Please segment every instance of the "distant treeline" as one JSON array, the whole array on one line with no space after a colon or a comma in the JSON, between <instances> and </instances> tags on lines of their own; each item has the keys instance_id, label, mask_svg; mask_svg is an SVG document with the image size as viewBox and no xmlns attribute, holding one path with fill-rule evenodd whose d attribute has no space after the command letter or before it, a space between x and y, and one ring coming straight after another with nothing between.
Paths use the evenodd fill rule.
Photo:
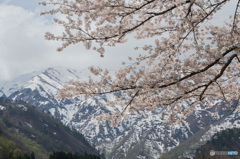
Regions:
<instances>
[{"instance_id":1,"label":"distant treeline","mask_svg":"<svg viewBox=\"0 0 240 159\"><path fill-rule=\"evenodd\" d=\"M33 151L30 155L17 147L15 142L11 140L9 140L5 138L0 136L0 159L35 159L35 155ZM74 154L67 152L59 151L57 151L50 154L49 159L100 159L100 156L89 154L85 153L84 155L80 155Z\"/></svg>"},{"instance_id":2,"label":"distant treeline","mask_svg":"<svg viewBox=\"0 0 240 159\"><path fill-rule=\"evenodd\" d=\"M38 157L35 157L35 156L34 152L33 152L29 154L24 151L18 147L16 143L13 141L0 136L0 159L38 159ZM68 152L59 151L55 151L57 152L54 152L49 155L49 159L100 159L102 158L98 155L94 155L85 153L84 155L73 154ZM0 129L0 133L1 135L1 131Z\"/></svg>"},{"instance_id":3,"label":"distant treeline","mask_svg":"<svg viewBox=\"0 0 240 159\"><path fill-rule=\"evenodd\" d=\"M61 151L56 151L58 152L54 152L50 155L49 159L100 159L100 156L98 156L90 154L85 153L85 154L86 155L82 156L75 154L65 152Z\"/></svg>"}]
</instances>

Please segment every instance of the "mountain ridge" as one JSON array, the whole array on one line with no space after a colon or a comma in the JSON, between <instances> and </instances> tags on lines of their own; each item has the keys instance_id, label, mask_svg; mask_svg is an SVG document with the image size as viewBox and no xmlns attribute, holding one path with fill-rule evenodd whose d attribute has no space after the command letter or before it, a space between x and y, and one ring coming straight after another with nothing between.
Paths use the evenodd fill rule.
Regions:
<instances>
[{"instance_id":1,"label":"mountain ridge","mask_svg":"<svg viewBox=\"0 0 240 159\"><path fill-rule=\"evenodd\" d=\"M64 151L73 153L77 153L81 155L85 153L93 154L97 155L98 153L87 141L82 134L76 131L72 131L67 127L63 125L60 121L55 119L54 117L47 113L39 110L32 106L22 101L15 101L0 97L0 104L2 109L0 109L0 129L1 131L0 136L4 137L13 141L23 149L29 153L34 152L40 158L48 158L49 153L56 151Z\"/></svg>"},{"instance_id":2,"label":"mountain ridge","mask_svg":"<svg viewBox=\"0 0 240 159\"><path fill-rule=\"evenodd\" d=\"M6 91L9 98L17 100L23 100L38 108L51 113L55 117L61 120L66 125L77 130L85 136L88 141L100 151L106 154L107 159L122 158L142 158L155 159L161 156L164 152L169 151L199 131L221 120L223 120L229 115L222 110L219 117L213 121L209 114L217 108L213 107L212 109L206 110L203 105L196 106L196 112L189 116L182 124L173 126L169 125L162 125L168 116L168 114L163 118L159 115L163 110L160 108L153 112L149 111L142 111L148 118L134 114L131 116L132 120L125 119L122 123L116 127L111 127L107 121L100 120L96 120L97 116L103 113L108 113L112 111L121 111L121 107L113 108L100 106L110 99L114 99L114 95L99 95L89 98L85 98L82 96L78 96L71 98L56 99L56 95L58 90L62 88L65 82L70 79L79 80L87 79L88 74L87 70L77 71L72 69L61 67L55 67L53 68L49 68L38 74L32 74L32 78L28 78L28 81L21 81L18 83L26 83L21 85L16 82L8 83L7 87L2 86L1 92ZM231 118L235 121L239 120L238 116ZM11 88L16 88L14 84L18 84L17 90ZM15 90L9 94L11 89ZM220 107L225 107L223 103ZM188 106L186 102L184 106Z\"/></svg>"}]
</instances>

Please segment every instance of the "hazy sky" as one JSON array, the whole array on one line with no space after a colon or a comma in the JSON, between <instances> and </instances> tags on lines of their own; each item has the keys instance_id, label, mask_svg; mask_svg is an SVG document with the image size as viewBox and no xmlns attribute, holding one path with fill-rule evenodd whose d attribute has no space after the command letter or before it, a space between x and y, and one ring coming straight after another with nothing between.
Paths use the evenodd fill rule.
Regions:
<instances>
[{"instance_id":1,"label":"hazy sky","mask_svg":"<svg viewBox=\"0 0 240 159\"><path fill-rule=\"evenodd\" d=\"M46 8L39 6L37 0L0 0L0 81L10 80L22 74L53 66L62 66L81 69L86 68L92 65L100 66L115 69L121 65L121 61L126 60L130 53L134 51L132 46L135 46L134 40L130 40L124 47L120 45L115 48L110 48L106 50L105 58L100 58L99 53L92 51L85 50L85 49L81 44L73 45L61 52L57 52L56 50L60 43L55 41L48 41L44 39L45 32L49 31L55 33L60 32L60 28L53 24L52 20L48 17L44 16L40 16L40 12Z\"/></svg>"},{"instance_id":2,"label":"hazy sky","mask_svg":"<svg viewBox=\"0 0 240 159\"><path fill-rule=\"evenodd\" d=\"M88 51L80 44L69 47L62 52L57 52L56 50L60 43L55 41L48 41L44 39L44 33L48 31L55 33L60 32L60 28L53 24L51 18L44 16L40 16L40 12L46 8L38 5L39 0L0 0L0 81L10 80L22 74L53 66L62 66L82 69L87 68L91 65L106 67L113 69L117 68L121 65L121 61L125 60L126 62L127 57L132 55L134 51L133 49L136 44L136 39L129 40L126 44L120 45L114 48L107 49L104 58L100 58L98 53L93 51ZM224 12L234 11L231 6L224 10L216 20L221 19L221 16L228 15ZM231 3L236 3L237 0L231 0Z\"/></svg>"}]
</instances>

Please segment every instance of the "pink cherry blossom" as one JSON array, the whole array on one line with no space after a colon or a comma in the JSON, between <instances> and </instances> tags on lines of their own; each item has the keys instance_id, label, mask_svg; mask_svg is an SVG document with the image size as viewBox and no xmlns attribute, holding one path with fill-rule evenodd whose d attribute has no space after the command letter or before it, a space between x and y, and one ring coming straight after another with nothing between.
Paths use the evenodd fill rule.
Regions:
<instances>
[{"instance_id":1,"label":"pink cherry blossom","mask_svg":"<svg viewBox=\"0 0 240 159\"><path fill-rule=\"evenodd\" d=\"M100 68L90 67L90 71L95 75L100 77L101 80L95 81L90 78L88 81L70 81L66 85L59 93L60 97L70 97L82 94L87 97L100 94L110 94L121 92L123 97L116 97L113 101L109 101L107 105L112 106L117 105L122 107L122 112L113 112L110 114L104 114L102 118L110 121L113 126L117 124L130 113L135 113L140 110L154 110L159 107L165 108L165 113L171 113L168 122L180 123L195 110L196 106L201 103L205 105L206 109L211 107L218 101L222 99L226 102L226 106L230 106L234 110L239 104L232 105L233 100L239 101L240 95L239 75L240 71L240 36L239 5L240 1L237 1L233 14L226 19L221 19L224 25L220 25L211 23L213 18L217 13L220 10L232 0L178 0L174 1L144 0L66 0L62 1L56 0L45 0L40 3L45 6L54 5L53 9L43 12L42 15L51 14L61 14L65 16L66 20L55 19L54 22L63 26L65 30L63 35L57 36L51 33L45 33L46 40L60 40L64 43L57 51L61 51L72 44L83 43L87 49L92 49L98 51L102 57L105 51L104 47L113 47L119 43L126 43L128 35L133 35L137 39L156 39L154 43L147 45L142 48L146 53L139 54L139 57L135 59L130 57L128 62L123 62L124 66L115 73L115 78L109 75L109 72ZM182 106L185 102L189 106L183 110ZM132 46L141 52L141 46ZM211 114L215 119L217 114Z\"/></svg>"}]
</instances>

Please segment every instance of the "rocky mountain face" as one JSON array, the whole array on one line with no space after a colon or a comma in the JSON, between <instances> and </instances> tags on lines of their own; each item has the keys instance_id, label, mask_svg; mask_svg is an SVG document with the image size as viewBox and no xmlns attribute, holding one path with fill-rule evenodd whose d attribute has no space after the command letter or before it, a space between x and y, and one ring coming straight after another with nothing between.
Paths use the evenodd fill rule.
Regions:
<instances>
[{"instance_id":1,"label":"rocky mountain face","mask_svg":"<svg viewBox=\"0 0 240 159\"><path fill-rule=\"evenodd\" d=\"M214 107L210 110L206 110L203 106L199 105L193 115L189 116L185 122L180 125L164 125L163 122L169 116L167 115L163 118L160 116L162 109L160 108L153 112L147 111L142 112L147 118L136 114L132 115L132 120L124 120L121 125L112 128L107 121L99 120L95 120L98 115L112 111L113 107L102 107L101 104L107 102L110 98L114 98L114 95L101 95L92 97L87 99L81 96L71 98L57 99L57 91L63 87L64 83L72 79L79 80L84 80L90 75L87 70L78 70L80 71L62 67L55 67L44 70L24 75L13 81L0 84L0 95L16 100L22 100L43 110L48 111L55 117L61 120L64 124L76 129L85 136L87 140L99 150L104 153L108 159L122 158L131 158L154 159L158 158L163 153L169 151L196 134L197 133L201 132L201 136L213 130L209 128L210 124L216 125L223 124L229 118L228 122L236 122L240 121L236 112L231 113L232 117L229 117L230 110L222 111L217 119L213 121L209 114L209 113L214 111ZM116 107L114 111L120 111L121 107Z\"/></svg>"}]
</instances>

